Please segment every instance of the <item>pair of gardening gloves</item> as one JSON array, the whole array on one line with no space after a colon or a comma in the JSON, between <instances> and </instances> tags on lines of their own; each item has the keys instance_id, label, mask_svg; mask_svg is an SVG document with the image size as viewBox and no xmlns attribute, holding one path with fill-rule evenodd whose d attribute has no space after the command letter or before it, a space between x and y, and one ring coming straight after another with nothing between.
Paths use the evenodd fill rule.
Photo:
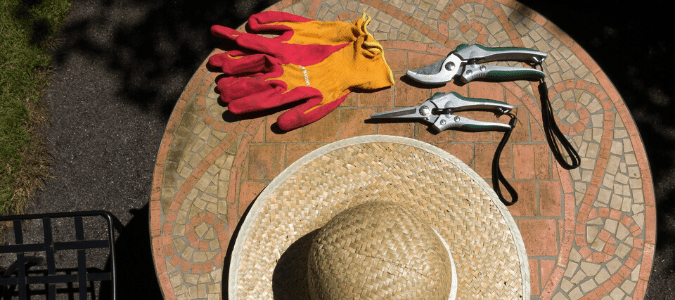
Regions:
<instances>
[{"instance_id":1,"label":"pair of gardening gloves","mask_svg":"<svg viewBox=\"0 0 675 300\"><path fill-rule=\"evenodd\" d=\"M235 49L209 57L210 66L222 69L224 76L217 81L217 88L223 101L227 104L230 112L240 114L271 109L292 103L297 105L280 115L277 120L278 128L286 131L295 129L319 120L340 105L352 90L374 90L389 87L394 83L392 73L385 60L382 46L369 34L366 28L371 19L364 15L354 23L342 22L321 22L282 12L263 12L250 16L246 34L218 25L211 26L212 35L228 40ZM273 37L265 37L258 34L277 34Z\"/></svg>"}]
</instances>

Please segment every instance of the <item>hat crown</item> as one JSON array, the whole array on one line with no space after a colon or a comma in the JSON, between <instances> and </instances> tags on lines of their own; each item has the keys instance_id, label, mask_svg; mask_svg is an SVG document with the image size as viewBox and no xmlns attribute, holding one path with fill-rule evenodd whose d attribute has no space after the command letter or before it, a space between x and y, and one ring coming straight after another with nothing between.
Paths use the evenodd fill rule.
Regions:
<instances>
[{"instance_id":1,"label":"hat crown","mask_svg":"<svg viewBox=\"0 0 675 300\"><path fill-rule=\"evenodd\" d=\"M348 209L338 214L319 230L311 244L308 260L308 283L310 298L314 300L357 299L447 299L450 293L452 274L449 253L437 233L410 210L402 205L384 202L368 202Z\"/></svg>"}]
</instances>

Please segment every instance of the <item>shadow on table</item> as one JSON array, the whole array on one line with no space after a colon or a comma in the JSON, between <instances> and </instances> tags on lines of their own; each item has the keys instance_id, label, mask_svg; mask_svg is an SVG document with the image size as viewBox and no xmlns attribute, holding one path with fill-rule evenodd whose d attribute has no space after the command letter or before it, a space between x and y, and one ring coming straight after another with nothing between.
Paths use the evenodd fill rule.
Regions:
<instances>
[{"instance_id":1,"label":"shadow on table","mask_svg":"<svg viewBox=\"0 0 675 300\"><path fill-rule=\"evenodd\" d=\"M145 205L143 208L130 211L133 216L125 227L118 221L115 227L119 235L115 242L116 275L117 285L117 299L133 299L162 300L163 296L158 283L153 261L149 227L149 205ZM109 300L111 285L107 282L101 285L101 299L105 300ZM109 258L105 268L110 270L111 262Z\"/></svg>"}]
</instances>

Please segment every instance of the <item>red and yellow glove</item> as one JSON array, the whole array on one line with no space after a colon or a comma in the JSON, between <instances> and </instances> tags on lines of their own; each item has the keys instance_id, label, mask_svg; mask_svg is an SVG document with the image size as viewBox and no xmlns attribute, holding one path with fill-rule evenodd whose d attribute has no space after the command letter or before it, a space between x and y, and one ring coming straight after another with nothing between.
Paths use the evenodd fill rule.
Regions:
<instances>
[{"instance_id":1,"label":"red and yellow glove","mask_svg":"<svg viewBox=\"0 0 675 300\"><path fill-rule=\"evenodd\" d=\"M316 63L324 59L329 55L355 40L353 32L354 24L343 22L322 22L283 12L261 12L250 17L246 26L248 33L243 33L224 26L216 25L211 27L212 34L235 44L238 49L227 53L213 55L208 59L212 66L228 68L231 64L226 61L242 56L246 53L256 53L263 54L277 58L282 63L289 63L309 65ZM279 34L273 38L267 38L257 34ZM242 73L235 70L222 70L226 73ZM308 45L305 47L297 47L297 45ZM250 58L257 61L261 58Z\"/></svg>"},{"instance_id":2,"label":"red and yellow glove","mask_svg":"<svg viewBox=\"0 0 675 300\"><path fill-rule=\"evenodd\" d=\"M258 35L237 32L225 27L211 29L218 35L236 43L241 50L214 55L209 60L210 64L221 68L225 74L230 75L219 80L217 84L223 101L228 104L229 110L236 114L264 110L295 102L302 103L282 114L277 120L277 124L281 130L291 130L311 123L321 118L339 106L352 89L374 90L391 86L394 82L392 74L384 58L382 46L367 32L366 27L370 20L365 15L354 23L338 22L320 22L282 13L255 15L250 19L249 30L256 32L271 30L283 33L275 38L266 38ZM270 22L284 17L284 21Z\"/></svg>"}]
</instances>

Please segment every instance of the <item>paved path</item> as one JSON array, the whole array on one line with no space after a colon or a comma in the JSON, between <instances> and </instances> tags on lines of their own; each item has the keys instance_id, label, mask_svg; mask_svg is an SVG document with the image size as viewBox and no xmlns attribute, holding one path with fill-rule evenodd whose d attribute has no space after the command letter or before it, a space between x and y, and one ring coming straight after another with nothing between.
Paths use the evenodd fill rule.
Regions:
<instances>
[{"instance_id":1,"label":"paved path","mask_svg":"<svg viewBox=\"0 0 675 300\"><path fill-rule=\"evenodd\" d=\"M395 74L396 83L393 88L374 93L353 94L337 110L314 124L283 134L274 133L271 127L279 113L250 119L225 120L214 89L216 74L201 64L175 106L162 140L155 167L150 207L150 231L156 270L164 296L168 299L218 299L222 293L223 263L233 233L247 207L270 181L286 167L303 155L330 142L364 134L384 134L410 137L434 144L461 159L485 178L490 177L490 161L501 134L446 132L433 136L420 124L375 124L362 122L372 113L416 104L438 91L456 91L463 95L507 101L515 106L520 122L502 157L502 169L520 194L521 200L509 209L518 223L528 251L533 299L642 299L646 291L654 256L656 225L655 201L651 173L642 140L622 98L603 71L578 44L545 18L514 1L425 1L336 0L324 2L316 1L283 1L267 9L285 11L322 20L354 20L364 11L375 19L368 28L386 49L386 58ZM400 80L405 71L437 61L461 43L535 48L550 54L545 63L552 103L561 128L575 144L582 157L582 167L571 172L560 168L552 157L541 129L541 112L537 103L536 86L528 82L486 83L475 82L461 87L451 84L432 90L415 88ZM472 118L488 120L492 117L477 113Z\"/></svg>"}]
</instances>

